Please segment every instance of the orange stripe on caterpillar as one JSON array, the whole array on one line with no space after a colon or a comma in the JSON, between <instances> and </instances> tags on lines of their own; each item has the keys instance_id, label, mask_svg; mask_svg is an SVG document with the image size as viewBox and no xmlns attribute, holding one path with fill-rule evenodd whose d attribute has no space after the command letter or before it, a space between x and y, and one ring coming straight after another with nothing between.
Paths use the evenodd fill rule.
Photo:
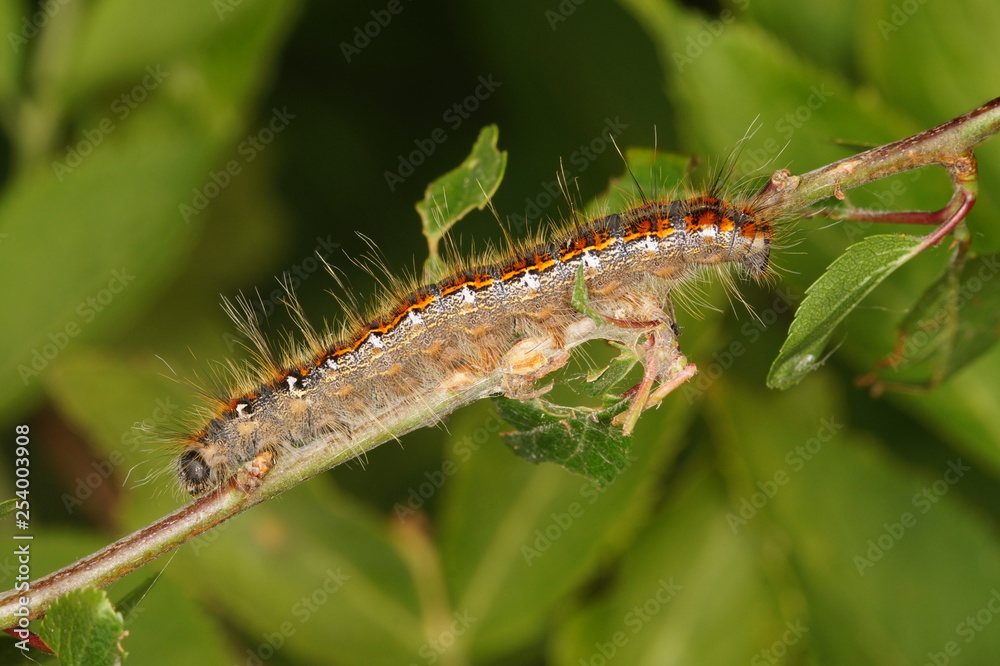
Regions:
<instances>
[{"instance_id":1,"label":"orange stripe on caterpillar","mask_svg":"<svg viewBox=\"0 0 1000 666\"><path fill-rule=\"evenodd\" d=\"M461 271L437 283L420 287L342 341L333 341L287 368L268 368L253 391L226 400L203 428L186 439L177 467L184 489L195 495L221 484L242 465L263 453L278 453L329 434L349 440L372 422L384 423L407 404L431 404L436 396L461 394L466 403L497 392L519 397L532 394L534 381L566 362L570 348L588 339L607 338L642 348L650 354L643 385L651 400L661 398L672 384L694 372L677 350L672 311L668 304L670 291L700 267L729 263L739 263L752 278L767 274L774 226L750 201L735 206L710 195L681 200L653 202L582 224L551 240L486 265ZM581 270L594 310L600 313L599 321L573 308L574 285ZM647 405L645 393L628 413L626 430ZM650 392L654 380L667 389ZM649 276L660 278L650 287Z\"/></svg>"}]
</instances>

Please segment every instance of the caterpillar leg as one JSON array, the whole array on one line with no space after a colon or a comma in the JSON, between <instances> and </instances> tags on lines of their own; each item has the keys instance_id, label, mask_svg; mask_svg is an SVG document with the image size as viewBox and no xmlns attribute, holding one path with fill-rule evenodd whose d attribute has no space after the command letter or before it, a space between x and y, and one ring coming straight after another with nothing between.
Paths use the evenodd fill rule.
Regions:
<instances>
[{"instance_id":1,"label":"caterpillar leg","mask_svg":"<svg viewBox=\"0 0 1000 666\"><path fill-rule=\"evenodd\" d=\"M265 451L258 454L252 459L243 465L232 479L231 483L237 488L247 493L249 493L259 488L264 478L274 465L275 461L275 455L273 451Z\"/></svg>"},{"instance_id":2,"label":"caterpillar leg","mask_svg":"<svg viewBox=\"0 0 1000 666\"><path fill-rule=\"evenodd\" d=\"M650 332L642 346L644 374L641 381L624 395L630 400L629 408L614 418L612 424L623 427L623 434L630 435L642 412L656 406L671 392L697 373L697 367L688 361L680 351L675 335L664 328Z\"/></svg>"},{"instance_id":3,"label":"caterpillar leg","mask_svg":"<svg viewBox=\"0 0 1000 666\"><path fill-rule=\"evenodd\" d=\"M644 371L641 381L624 394L630 402L628 409L615 417L612 423L623 428L623 434L630 435L642 412L657 405L672 391L697 373L696 365L689 363L679 349L673 304L669 296L661 302L651 295L640 293L618 294L617 304L628 303L626 311L638 314L635 318L623 319L598 313L589 309L589 316L597 316L606 325L629 331L641 331L639 339L644 336L645 340L637 346L637 354L641 357Z\"/></svg>"},{"instance_id":4,"label":"caterpillar leg","mask_svg":"<svg viewBox=\"0 0 1000 666\"><path fill-rule=\"evenodd\" d=\"M551 383L539 388L534 387L535 382L542 377L564 366L570 358L570 352L566 349L553 336L524 338L515 343L507 353L503 367L502 390L506 396L513 399L522 400L538 397L553 388Z\"/></svg>"}]
</instances>

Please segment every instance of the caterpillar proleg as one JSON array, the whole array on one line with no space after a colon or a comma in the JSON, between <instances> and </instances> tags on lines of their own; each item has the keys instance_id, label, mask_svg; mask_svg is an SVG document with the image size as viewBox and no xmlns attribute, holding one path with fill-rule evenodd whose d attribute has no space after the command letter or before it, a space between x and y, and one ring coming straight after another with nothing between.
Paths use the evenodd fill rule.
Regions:
<instances>
[{"instance_id":1,"label":"caterpillar proleg","mask_svg":"<svg viewBox=\"0 0 1000 666\"><path fill-rule=\"evenodd\" d=\"M315 340L312 354L263 373L256 387L226 400L203 428L186 438L177 468L185 490L196 495L219 485L242 464L262 454L272 455L325 435L349 439L360 424L384 420L406 403L430 402L443 393L463 394L463 404L496 393L519 398L536 394L535 381L565 364L573 347L593 338L611 340L636 347L645 366L644 380L630 392L630 410L617 421L628 433L642 409L653 405L695 371L679 351L670 295L674 288L706 266L740 265L745 275L759 279L768 273L774 230L773 221L753 198L737 203L711 193L678 199L654 201L570 227L544 243L524 247L404 294L396 305L341 339ZM572 303L574 284L582 277L593 313L581 313ZM251 329L251 337L264 345Z\"/></svg>"}]
</instances>

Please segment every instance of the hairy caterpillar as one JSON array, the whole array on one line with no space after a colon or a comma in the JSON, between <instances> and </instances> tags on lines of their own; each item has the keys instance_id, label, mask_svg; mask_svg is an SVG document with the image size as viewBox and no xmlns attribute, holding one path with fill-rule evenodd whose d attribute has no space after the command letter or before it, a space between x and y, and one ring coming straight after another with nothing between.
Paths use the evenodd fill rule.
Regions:
<instances>
[{"instance_id":1,"label":"hairy caterpillar","mask_svg":"<svg viewBox=\"0 0 1000 666\"><path fill-rule=\"evenodd\" d=\"M329 435L349 441L358 428L375 423L389 423L401 406L435 403L437 395L461 395L463 404L495 393L520 398L538 394L536 380L566 364L571 348L593 338L611 340L635 347L643 361L644 379L627 394L632 406L616 423L628 432L642 410L655 404L696 371L679 352L670 294L672 289L704 267L738 264L747 276L758 279L767 275L775 226L764 201L752 197L742 202L727 202L714 193L686 198L651 202L569 228L545 243L520 248L480 265L461 268L444 280L400 295L395 306L339 339L321 339L307 329L310 351L284 363L273 360L246 307L243 315L230 306L230 312L267 361L257 383L220 403L204 427L186 438L177 466L182 486L195 496L221 484L245 462ZM583 281L590 305L584 313L573 303L574 287ZM424 426L441 417L430 410Z\"/></svg>"}]
</instances>

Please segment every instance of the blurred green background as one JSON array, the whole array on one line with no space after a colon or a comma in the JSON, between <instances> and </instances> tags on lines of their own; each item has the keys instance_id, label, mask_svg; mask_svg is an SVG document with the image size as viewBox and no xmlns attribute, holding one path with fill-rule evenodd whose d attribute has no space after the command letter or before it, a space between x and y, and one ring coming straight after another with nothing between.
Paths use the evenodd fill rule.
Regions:
<instances>
[{"instance_id":1,"label":"blurred green background","mask_svg":"<svg viewBox=\"0 0 1000 666\"><path fill-rule=\"evenodd\" d=\"M837 2L750 0L694 7L658 0L515 2L340 2L73 0L48 4L0 3L0 110L4 131L0 201L1 421L10 451L19 422L32 426L32 576L41 576L170 511L184 501L172 477L171 454L144 440L134 423L174 428L199 399L181 382L240 352L219 297L258 290L267 304L283 271L297 277L305 309L317 321L338 316L327 290L338 288L314 260L317 252L342 270L362 303L377 285L352 261L370 252L364 233L400 272L421 265L426 250L413 207L428 182L458 164L484 124L496 123L510 163L494 204L521 234L566 212L546 191L562 162L585 200L600 193L623 166L601 134L613 126L620 144L724 158L752 124L759 128L743 148L741 169L806 171L852 153L856 145L884 143L945 121L1000 94L1000 6L990 0ZM874 230L814 219L796 223L777 259L778 284L740 288L761 321L713 284L703 286L705 306L679 312L683 347L702 374L641 420L631 466L605 492L553 465L533 466L511 455L496 434L504 429L486 402L461 410L441 427L410 434L248 513L113 586L117 600L163 569L127 627L131 663L410 664L984 664L1000 656L1000 393L1000 353L995 348L931 393L870 395L853 383L894 346L895 326L940 271L946 251L928 252L882 285L834 336L838 348L821 370L787 393L767 390L763 381L805 289L846 246ZM850 202L899 209L940 207L949 195L946 175L930 169L849 193ZM981 197L968 222L978 253L1000 250L1000 139L980 149ZM454 235L465 249L502 234L485 212L461 222ZM12 496L11 453L0 460L3 497ZM13 555L0 555L3 588L13 586ZM279 308L267 325L274 338L289 324Z\"/></svg>"}]
</instances>

